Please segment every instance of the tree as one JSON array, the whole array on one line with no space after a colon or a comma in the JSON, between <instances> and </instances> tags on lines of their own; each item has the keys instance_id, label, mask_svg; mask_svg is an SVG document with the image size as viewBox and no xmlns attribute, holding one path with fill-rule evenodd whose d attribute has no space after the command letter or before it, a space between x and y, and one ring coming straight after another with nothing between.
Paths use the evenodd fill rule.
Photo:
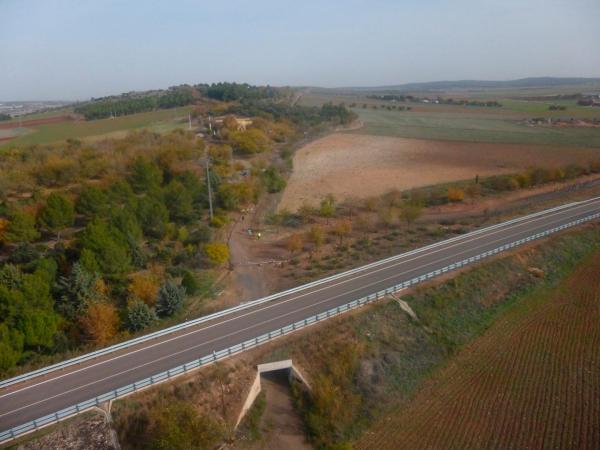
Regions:
<instances>
[{"instance_id":1,"label":"tree","mask_svg":"<svg viewBox=\"0 0 600 450\"><path fill-rule=\"evenodd\" d=\"M194 207L194 199L192 195L181 182L174 180L169 183L165 190L165 203L169 211L169 215L172 221L183 223L188 223L197 217Z\"/></svg>"},{"instance_id":2,"label":"tree","mask_svg":"<svg viewBox=\"0 0 600 450\"><path fill-rule=\"evenodd\" d=\"M46 201L46 205L42 209L38 217L38 221L41 227L51 232L56 233L58 238L60 239L60 231L68 227L73 225L74 219L74 210L73 203L65 197L56 193L51 193Z\"/></svg>"},{"instance_id":3,"label":"tree","mask_svg":"<svg viewBox=\"0 0 600 450\"><path fill-rule=\"evenodd\" d=\"M97 274L86 270L81 262L76 262L73 266L69 275L60 277L57 284L57 290L59 294L57 304L57 310L69 319L73 320L81 316L88 302L101 299L102 295L98 290L98 284L99 278Z\"/></svg>"},{"instance_id":4,"label":"tree","mask_svg":"<svg viewBox=\"0 0 600 450\"><path fill-rule=\"evenodd\" d=\"M137 242L141 240L143 236L143 232L137 218L132 210L126 207L122 208L114 208L111 214L110 223L113 227L121 233L123 240L131 239Z\"/></svg>"},{"instance_id":5,"label":"tree","mask_svg":"<svg viewBox=\"0 0 600 450\"><path fill-rule=\"evenodd\" d=\"M120 321L117 309L113 304L106 302L93 302L88 307L85 314L80 320L80 325L87 339L98 345L104 345L110 342L116 335L118 331Z\"/></svg>"},{"instance_id":6,"label":"tree","mask_svg":"<svg viewBox=\"0 0 600 450\"><path fill-rule=\"evenodd\" d=\"M150 306L155 305L159 288L159 284L157 277L150 273L138 273L131 276L131 281L128 288L129 294L132 298L138 299Z\"/></svg>"},{"instance_id":7,"label":"tree","mask_svg":"<svg viewBox=\"0 0 600 450\"><path fill-rule=\"evenodd\" d=\"M161 186L163 179L163 172L154 162L148 161L141 157L136 158L131 167L131 171L129 179L131 186L136 193L147 193L156 190Z\"/></svg>"},{"instance_id":8,"label":"tree","mask_svg":"<svg viewBox=\"0 0 600 450\"><path fill-rule=\"evenodd\" d=\"M82 189L76 202L76 211L89 219L95 216L104 216L107 212L109 208L109 200L105 191L95 186L87 186Z\"/></svg>"},{"instance_id":9,"label":"tree","mask_svg":"<svg viewBox=\"0 0 600 450\"><path fill-rule=\"evenodd\" d=\"M140 198L136 211L136 216L140 225L145 235L156 238L161 238L165 235L166 229L166 225L168 221L169 213L163 202L153 197L147 197Z\"/></svg>"},{"instance_id":10,"label":"tree","mask_svg":"<svg viewBox=\"0 0 600 450\"><path fill-rule=\"evenodd\" d=\"M92 219L86 226L81 235L80 240L82 248L88 250L92 255L102 273L114 277L119 277L128 272L131 266L131 260L128 243L124 240L121 234L115 228L110 226L105 222L99 219ZM92 262L87 262L86 267L94 266ZM91 258L88 253L87 258Z\"/></svg>"},{"instance_id":11,"label":"tree","mask_svg":"<svg viewBox=\"0 0 600 450\"><path fill-rule=\"evenodd\" d=\"M34 310L27 310L21 317L19 321L19 329L23 332L25 346L38 348L42 347L49 348L53 346L55 335L58 329L59 321L59 317L51 310L46 310L36 309Z\"/></svg>"},{"instance_id":12,"label":"tree","mask_svg":"<svg viewBox=\"0 0 600 450\"><path fill-rule=\"evenodd\" d=\"M251 180L247 180L239 183L224 183L219 186L218 195L219 193L219 201L226 210L235 210L242 206L247 204L255 199L256 195L255 186Z\"/></svg>"},{"instance_id":13,"label":"tree","mask_svg":"<svg viewBox=\"0 0 600 450\"><path fill-rule=\"evenodd\" d=\"M406 202L401 208L400 213L401 217L405 220L408 226L409 226L413 223L421 216L422 212L422 206L414 203Z\"/></svg>"},{"instance_id":14,"label":"tree","mask_svg":"<svg viewBox=\"0 0 600 450\"><path fill-rule=\"evenodd\" d=\"M9 227L10 223L7 219L0 217L0 244L4 243L6 239L6 234Z\"/></svg>"},{"instance_id":15,"label":"tree","mask_svg":"<svg viewBox=\"0 0 600 450\"><path fill-rule=\"evenodd\" d=\"M158 319L155 311L142 301L138 300L135 300L130 303L127 309L127 321L128 327L131 331L136 332L141 330L155 323Z\"/></svg>"},{"instance_id":16,"label":"tree","mask_svg":"<svg viewBox=\"0 0 600 450\"><path fill-rule=\"evenodd\" d=\"M182 309L185 299L185 289L183 286L175 284L172 280L167 280L160 288L158 292L156 310L157 314L161 317L165 317L170 316Z\"/></svg>"},{"instance_id":17,"label":"tree","mask_svg":"<svg viewBox=\"0 0 600 450\"><path fill-rule=\"evenodd\" d=\"M320 225L315 225L310 228L308 235L308 240L313 244L315 252L319 252L318 251L325 241L325 233L323 229ZM311 254L312 257L312 251Z\"/></svg>"},{"instance_id":18,"label":"tree","mask_svg":"<svg viewBox=\"0 0 600 450\"><path fill-rule=\"evenodd\" d=\"M229 249L227 245L223 243L217 242L207 243L204 247L204 251L211 265L215 266L219 266L228 262L229 258Z\"/></svg>"},{"instance_id":19,"label":"tree","mask_svg":"<svg viewBox=\"0 0 600 450\"><path fill-rule=\"evenodd\" d=\"M333 195L329 194L320 202L320 206L319 211L320 216L326 218L328 224L330 218L333 217L336 211L335 199Z\"/></svg>"},{"instance_id":20,"label":"tree","mask_svg":"<svg viewBox=\"0 0 600 450\"><path fill-rule=\"evenodd\" d=\"M336 236L338 236L339 240L339 244L340 248L343 244L343 241L344 237L348 235L352 230L352 223L348 220L344 220L339 222L338 222L333 231Z\"/></svg>"},{"instance_id":21,"label":"tree","mask_svg":"<svg viewBox=\"0 0 600 450\"><path fill-rule=\"evenodd\" d=\"M14 210L9 218L10 222L5 233L5 239L9 242L31 242L39 238L40 234L35 225L35 219L33 215L21 210Z\"/></svg>"},{"instance_id":22,"label":"tree","mask_svg":"<svg viewBox=\"0 0 600 450\"><path fill-rule=\"evenodd\" d=\"M303 236L299 233L294 233L288 240L286 246L288 251L292 254L298 252L302 250L304 245L302 237Z\"/></svg>"},{"instance_id":23,"label":"tree","mask_svg":"<svg viewBox=\"0 0 600 450\"><path fill-rule=\"evenodd\" d=\"M24 343L23 334L14 329L10 329L5 323L0 323L0 370L7 370L15 366L21 357L23 351Z\"/></svg>"}]
</instances>

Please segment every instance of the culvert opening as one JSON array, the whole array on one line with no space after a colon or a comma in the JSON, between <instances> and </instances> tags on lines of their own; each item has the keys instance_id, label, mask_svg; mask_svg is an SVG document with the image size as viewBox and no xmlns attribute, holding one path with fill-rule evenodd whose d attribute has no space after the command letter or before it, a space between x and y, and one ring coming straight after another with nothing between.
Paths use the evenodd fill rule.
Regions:
<instances>
[{"instance_id":1,"label":"culvert opening","mask_svg":"<svg viewBox=\"0 0 600 450\"><path fill-rule=\"evenodd\" d=\"M301 417L294 405L292 390L292 383L298 383L306 389L311 390L304 378L293 365L291 359L257 366L257 374L239 419L241 433L248 431L249 425L252 429L252 434L261 436L261 440L267 448L296 448L300 449L311 448L306 442L306 431ZM262 410L258 419L253 408L255 400L261 396ZM250 415L245 419L246 412L253 410Z\"/></svg>"}]
</instances>

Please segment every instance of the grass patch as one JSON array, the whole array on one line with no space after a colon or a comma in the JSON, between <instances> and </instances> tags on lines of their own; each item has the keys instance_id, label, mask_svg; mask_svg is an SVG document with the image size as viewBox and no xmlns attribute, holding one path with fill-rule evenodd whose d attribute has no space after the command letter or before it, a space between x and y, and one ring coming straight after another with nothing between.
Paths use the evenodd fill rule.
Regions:
<instances>
[{"instance_id":1,"label":"grass patch","mask_svg":"<svg viewBox=\"0 0 600 450\"><path fill-rule=\"evenodd\" d=\"M179 126L186 126L187 122L178 124L178 119L187 117L188 112L192 110L190 106L135 114L110 119L104 119L88 121L74 121L36 126L34 132L21 136L6 143L0 147L50 143L68 139L82 139L101 136L111 136L118 137L117 133L148 127L158 132L164 132L169 131Z\"/></svg>"}]
</instances>

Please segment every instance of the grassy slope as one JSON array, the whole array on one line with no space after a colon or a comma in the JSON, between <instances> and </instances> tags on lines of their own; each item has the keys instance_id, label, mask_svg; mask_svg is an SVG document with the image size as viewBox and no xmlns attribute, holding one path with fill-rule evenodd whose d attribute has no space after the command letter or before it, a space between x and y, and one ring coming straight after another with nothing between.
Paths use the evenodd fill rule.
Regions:
<instances>
[{"instance_id":1,"label":"grassy slope","mask_svg":"<svg viewBox=\"0 0 600 450\"><path fill-rule=\"evenodd\" d=\"M324 445L356 438L387 412L406 404L423 381L436 369L443 366L462 347L480 335L513 304L539 286L554 286L579 262L593 251L600 249L600 228L592 226L586 230L557 237L537 248L521 250L517 255L507 256L465 272L451 280L436 286L423 287L405 297L422 321L418 323L411 322L393 301L378 304L366 311L344 317L299 339L286 341L268 358L274 360L290 357L314 379L320 380L324 375L329 377L335 391L344 396L338 400L346 403L344 419L327 417L329 413L317 410L322 401L301 403L310 424L310 430L316 442ZM540 268L546 272L546 278L538 278L527 270L531 266ZM350 369L348 365L348 351L354 351L358 363Z\"/></svg>"},{"instance_id":2,"label":"grassy slope","mask_svg":"<svg viewBox=\"0 0 600 450\"><path fill-rule=\"evenodd\" d=\"M579 265L575 271L554 288L541 287L519 301L479 339L467 347L421 389L408 406L384 418L362 438L357 447L367 449L408 448L598 448L600 444L600 404L597 400L600 390L600 355L597 350L600 339L600 286L597 282L597 275L600 271L600 253L596 253Z\"/></svg>"},{"instance_id":3,"label":"grassy slope","mask_svg":"<svg viewBox=\"0 0 600 450\"><path fill-rule=\"evenodd\" d=\"M178 125L178 119L185 119L191 107L184 107L134 114L113 119L104 119L89 121L80 121L41 125L35 128L34 132L22 136L3 145L22 145L48 143L64 140L70 138L80 139L108 135L113 133L147 127L162 131L174 128Z\"/></svg>"}]
</instances>

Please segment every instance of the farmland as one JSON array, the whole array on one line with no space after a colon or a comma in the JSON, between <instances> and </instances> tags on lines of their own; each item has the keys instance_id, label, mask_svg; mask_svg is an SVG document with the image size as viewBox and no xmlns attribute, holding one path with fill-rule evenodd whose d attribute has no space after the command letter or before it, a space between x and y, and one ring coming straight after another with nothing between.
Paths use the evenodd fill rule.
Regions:
<instances>
[{"instance_id":1,"label":"farmland","mask_svg":"<svg viewBox=\"0 0 600 450\"><path fill-rule=\"evenodd\" d=\"M530 127L515 118L488 113L484 114L461 113L418 111L401 112L395 111L364 109L354 109L359 115L364 124L364 129L359 132L376 135L429 139L459 141L513 144L531 144L577 146L600 147L600 129L576 128Z\"/></svg>"},{"instance_id":2,"label":"farmland","mask_svg":"<svg viewBox=\"0 0 600 450\"><path fill-rule=\"evenodd\" d=\"M482 177L502 173L513 173L525 168L538 165L551 168L573 164L585 165L591 161L600 160L600 151L588 148L570 148L555 146L515 145L410 139L362 134L363 130L356 133L336 133L312 142L295 153L294 170L279 205L280 209L296 210L305 203L314 205L327 194L333 194L337 199L360 198L381 195L392 189L406 190L417 187L473 178L477 175Z\"/></svg>"},{"instance_id":3,"label":"farmland","mask_svg":"<svg viewBox=\"0 0 600 450\"><path fill-rule=\"evenodd\" d=\"M18 128L21 132L28 131L28 132L8 142L2 142L0 146L16 145L20 146L34 144L50 143L68 139L95 139L107 137L122 137L127 131L144 128L148 128L155 131L169 131L175 128L185 126L188 112L191 111L191 107L181 107L179 108L167 109L118 117L114 119L104 119L91 121L75 120L62 120L55 123L48 123L36 125L31 128ZM44 116L44 120L50 120L50 116ZM19 121L13 121L17 127Z\"/></svg>"},{"instance_id":4,"label":"farmland","mask_svg":"<svg viewBox=\"0 0 600 450\"><path fill-rule=\"evenodd\" d=\"M493 99L503 106L496 108L429 103L397 102L387 102L370 98L366 94L352 93L309 93L301 96L301 104L315 106L329 101L349 105L354 105L353 109L359 116L365 126L357 133L410 138L493 143L554 145L600 147L600 130L596 129L573 127L564 128L550 127L530 127L523 121L535 117L545 118L586 119L600 118L600 111L596 108L578 106L575 100L555 100L533 101L523 97L505 98L506 92L485 91L486 99ZM448 92L428 94L433 97L440 95L447 98L479 100L481 93ZM388 110L387 106L409 106L411 111ZM566 110L556 111L549 110L550 105L562 105ZM428 96L421 92L420 96Z\"/></svg>"},{"instance_id":5,"label":"farmland","mask_svg":"<svg viewBox=\"0 0 600 450\"><path fill-rule=\"evenodd\" d=\"M597 351L600 340L600 286L597 282L597 275L600 271L600 253L595 252L554 289L540 288L509 309L483 336L467 346L445 367L424 384L407 406L382 418L359 442L357 449L408 448L598 448L600 444L600 356Z\"/></svg>"}]
</instances>

